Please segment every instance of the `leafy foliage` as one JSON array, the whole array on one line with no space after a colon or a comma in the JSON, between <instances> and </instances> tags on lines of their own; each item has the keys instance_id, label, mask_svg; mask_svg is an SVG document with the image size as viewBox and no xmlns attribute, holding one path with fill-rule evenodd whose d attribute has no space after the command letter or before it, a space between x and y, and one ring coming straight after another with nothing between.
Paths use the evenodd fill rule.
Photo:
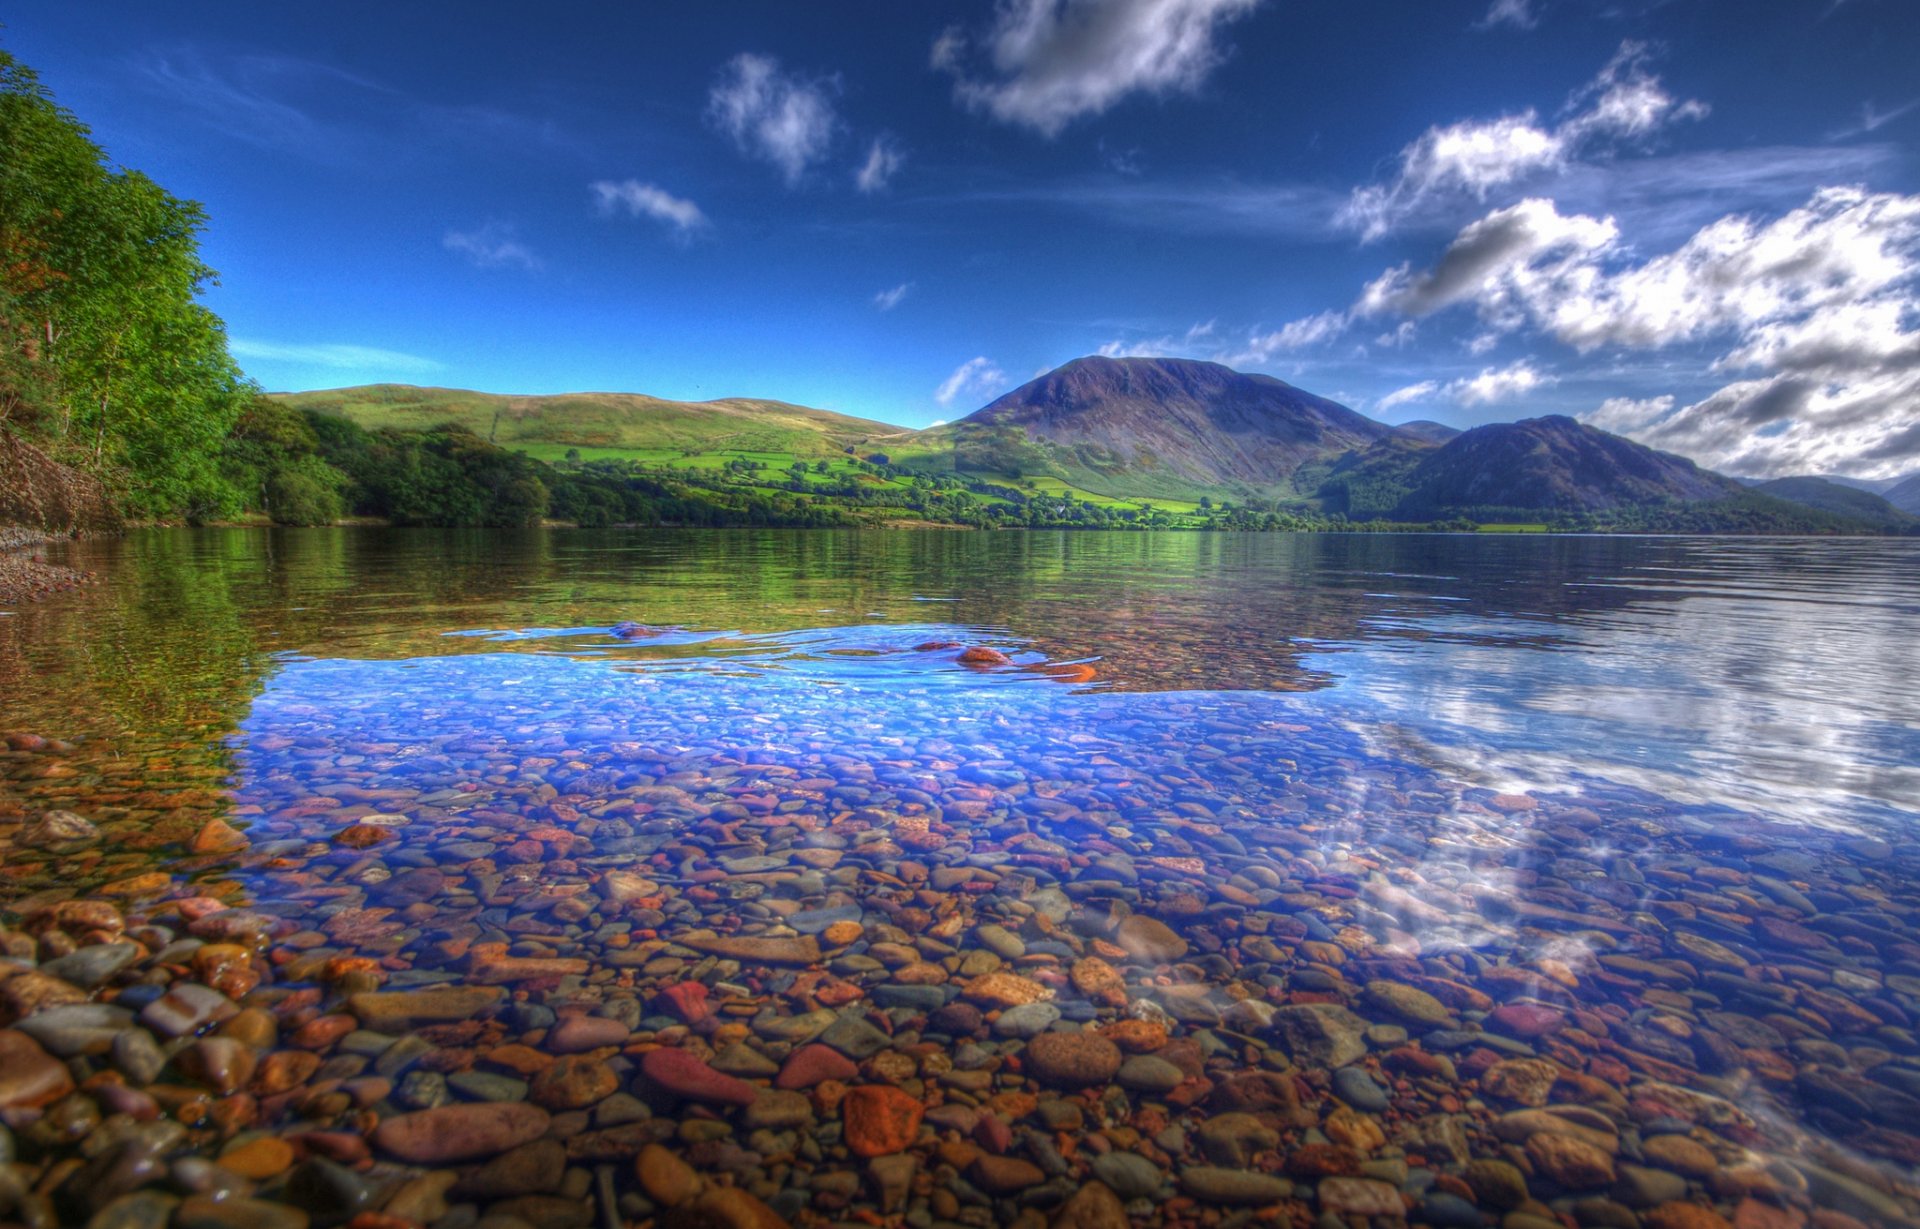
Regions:
<instances>
[{"instance_id":1,"label":"leafy foliage","mask_svg":"<svg viewBox=\"0 0 1920 1229\"><path fill-rule=\"evenodd\" d=\"M222 443L246 402L244 381L228 355L222 323L198 299L215 274L198 257L198 236L206 221L200 205L174 197L138 171L113 167L84 125L55 102L32 71L0 51L0 422L41 441L59 459L110 477L130 511L143 515L206 518L237 510L239 494L223 482L218 462Z\"/></svg>"}]
</instances>

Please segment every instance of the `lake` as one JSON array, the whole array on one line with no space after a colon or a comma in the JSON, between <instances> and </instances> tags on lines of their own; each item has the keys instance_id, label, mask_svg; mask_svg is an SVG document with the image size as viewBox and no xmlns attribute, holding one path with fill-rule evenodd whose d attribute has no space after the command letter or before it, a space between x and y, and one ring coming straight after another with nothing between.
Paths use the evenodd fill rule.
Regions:
<instances>
[{"instance_id":1,"label":"lake","mask_svg":"<svg viewBox=\"0 0 1920 1229\"><path fill-rule=\"evenodd\" d=\"M651 1218L680 1182L723 1182L744 1192L735 1224L905 1215L911 1225L1195 1220L1231 1208L1467 1226L1725 1229L1669 1210L1687 1204L1746 1229L1797 1229L1809 1208L1891 1225L1913 1220L1920 1149L1920 701L1920 541L1509 536L400 530L157 530L61 548L101 582L0 618L0 904L18 925L8 951L42 970L0 981L0 1016L29 1038L0 1082L0 1110L24 1147L66 1147L73 1117L118 1112L188 1132L118 1145L238 1159L172 1178L274 1205L320 1198L460 1226L488 1211L534 1225ZM140 1183L104 1162L45 1198L71 1220Z\"/></svg>"}]
</instances>

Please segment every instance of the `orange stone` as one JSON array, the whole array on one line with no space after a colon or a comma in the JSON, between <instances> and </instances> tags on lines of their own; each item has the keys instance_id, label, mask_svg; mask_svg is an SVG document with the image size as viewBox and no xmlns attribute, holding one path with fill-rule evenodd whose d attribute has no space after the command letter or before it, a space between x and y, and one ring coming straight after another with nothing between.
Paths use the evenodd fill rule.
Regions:
<instances>
[{"instance_id":1,"label":"orange stone","mask_svg":"<svg viewBox=\"0 0 1920 1229\"><path fill-rule=\"evenodd\" d=\"M1099 1032L1123 1051L1137 1054L1155 1052L1168 1042L1167 1029L1159 1023L1138 1019L1128 1019L1114 1022L1100 1028Z\"/></svg>"},{"instance_id":2,"label":"orange stone","mask_svg":"<svg viewBox=\"0 0 1920 1229\"><path fill-rule=\"evenodd\" d=\"M334 838L335 843L357 848L363 848L392 838L394 833L383 826L364 824L354 824L338 833Z\"/></svg>"},{"instance_id":3,"label":"orange stone","mask_svg":"<svg viewBox=\"0 0 1920 1229\"><path fill-rule=\"evenodd\" d=\"M915 1142L926 1109L921 1101L890 1085L865 1085L848 1090L840 1105L845 1140L855 1154L870 1159L903 1151Z\"/></svg>"},{"instance_id":4,"label":"orange stone","mask_svg":"<svg viewBox=\"0 0 1920 1229\"><path fill-rule=\"evenodd\" d=\"M1072 966L1070 976L1074 988L1093 1002L1109 1006L1124 1006L1127 1000L1125 978L1113 967L1097 957L1088 957L1078 961Z\"/></svg>"},{"instance_id":5,"label":"orange stone","mask_svg":"<svg viewBox=\"0 0 1920 1229\"><path fill-rule=\"evenodd\" d=\"M820 937L831 946L843 946L858 941L864 934L864 928L860 923L852 921L843 921L834 923L826 928Z\"/></svg>"},{"instance_id":6,"label":"orange stone","mask_svg":"<svg viewBox=\"0 0 1920 1229\"><path fill-rule=\"evenodd\" d=\"M1008 1008L1047 1000L1054 997L1053 991L1031 980L1008 973L991 973L971 980L963 990L963 997L972 1002L995 1008Z\"/></svg>"},{"instance_id":7,"label":"orange stone","mask_svg":"<svg viewBox=\"0 0 1920 1229\"><path fill-rule=\"evenodd\" d=\"M217 1159L217 1164L230 1171L255 1180L264 1180L280 1174L291 1166L295 1158L294 1148L283 1140L273 1137L261 1137L229 1149Z\"/></svg>"},{"instance_id":8,"label":"orange stone","mask_svg":"<svg viewBox=\"0 0 1920 1229\"><path fill-rule=\"evenodd\" d=\"M245 835L220 819L216 818L207 822L195 835L189 843L189 848L193 853L206 854L233 852L247 848L250 842Z\"/></svg>"}]
</instances>

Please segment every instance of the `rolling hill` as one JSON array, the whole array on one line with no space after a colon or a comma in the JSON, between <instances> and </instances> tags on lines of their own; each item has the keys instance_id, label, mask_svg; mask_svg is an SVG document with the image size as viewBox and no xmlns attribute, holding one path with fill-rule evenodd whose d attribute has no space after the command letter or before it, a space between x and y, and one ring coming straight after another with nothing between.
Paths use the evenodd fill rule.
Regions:
<instances>
[{"instance_id":1,"label":"rolling hill","mask_svg":"<svg viewBox=\"0 0 1920 1229\"><path fill-rule=\"evenodd\" d=\"M825 458L877 435L897 434L900 427L771 400L732 398L703 402L682 402L626 393L586 393L543 396L520 396L402 385L376 385L342 389L274 395L277 399L298 408L345 417L366 428L422 429L454 423L502 446L551 460L571 449L616 451L622 454L735 451Z\"/></svg>"},{"instance_id":2,"label":"rolling hill","mask_svg":"<svg viewBox=\"0 0 1920 1229\"><path fill-rule=\"evenodd\" d=\"M1882 497L1895 508L1911 515L1920 516L1920 474L1914 474L1900 481L1882 493Z\"/></svg>"},{"instance_id":3,"label":"rolling hill","mask_svg":"<svg viewBox=\"0 0 1920 1229\"><path fill-rule=\"evenodd\" d=\"M1818 477L1785 477L1753 484L1751 490L1808 507L1864 520L1890 528L1906 528L1916 524L1914 515L1902 511L1882 496L1856 486Z\"/></svg>"}]
</instances>

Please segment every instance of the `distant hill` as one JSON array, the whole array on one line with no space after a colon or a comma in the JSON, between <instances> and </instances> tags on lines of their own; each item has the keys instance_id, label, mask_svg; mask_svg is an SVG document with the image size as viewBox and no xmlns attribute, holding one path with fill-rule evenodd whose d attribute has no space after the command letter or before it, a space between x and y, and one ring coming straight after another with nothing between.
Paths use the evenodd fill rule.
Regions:
<instances>
[{"instance_id":1,"label":"distant hill","mask_svg":"<svg viewBox=\"0 0 1920 1229\"><path fill-rule=\"evenodd\" d=\"M1395 429L1269 376L1243 374L1218 364L1178 359L1086 357L1042 375L942 431L953 443L956 469L1001 472L1052 472L1095 489L1121 493L1126 486L1199 491L1286 489L1301 467L1364 447L1392 435Z\"/></svg>"},{"instance_id":2,"label":"distant hill","mask_svg":"<svg viewBox=\"0 0 1920 1229\"><path fill-rule=\"evenodd\" d=\"M1913 515L1902 511L1882 496L1857 487L1818 477L1785 477L1757 483L1750 489L1790 502L1883 525L1889 528L1905 528L1920 524Z\"/></svg>"},{"instance_id":3,"label":"distant hill","mask_svg":"<svg viewBox=\"0 0 1920 1229\"><path fill-rule=\"evenodd\" d=\"M1400 511L1508 508L1564 513L1594 513L1634 504L1701 501L1727 497L1743 490L1738 482L1702 469L1686 458L1660 452L1561 415L1482 426L1462 433L1424 457L1409 475L1411 490Z\"/></svg>"},{"instance_id":4,"label":"distant hill","mask_svg":"<svg viewBox=\"0 0 1920 1229\"><path fill-rule=\"evenodd\" d=\"M898 434L901 427L771 400L732 398L703 402L684 402L626 393L586 393L543 396L519 396L401 385L375 385L326 391L276 394L276 398L296 407L345 417L366 428L422 429L456 423L500 445L553 460L569 448L664 452L730 450L826 457L876 435Z\"/></svg>"},{"instance_id":5,"label":"distant hill","mask_svg":"<svg viewBox=\"0 0 1920 1229\"><path fill-rule=\"evenodd\" d=\"M1911 515L1920 516L1920 474L1915 474L1904 479L1882 493L1882 497L1895 508Z\"/></svg>"},{"instance_id":6,"label":"distant hill","mask_svg":"<svg viewBox=\"0 0 1920 1229\"><path fill-rule=\"evenodd\" d=\"M1461 433L1459 429L1432 420L1415 420L1396 425L1395 431L1401 435L1436 445L1445 443Z\"/></svg>"}]
</instances>

